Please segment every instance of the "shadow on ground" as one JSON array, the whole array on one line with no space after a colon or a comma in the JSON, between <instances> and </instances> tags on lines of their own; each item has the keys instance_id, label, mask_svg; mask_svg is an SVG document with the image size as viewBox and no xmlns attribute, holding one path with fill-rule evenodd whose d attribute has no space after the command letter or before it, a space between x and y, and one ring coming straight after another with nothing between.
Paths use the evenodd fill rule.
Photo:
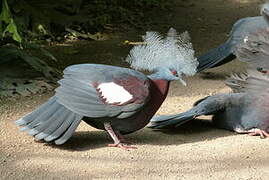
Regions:
<instances>
[{"instance_id":1,"label":"shadow on ground","mask_svg":"<svg viewBox=\"0 0 269 180\"><path fill-rule=\"evenodd\" d=\"M187 123L179 127L174 129L156 130L145 128L137 132L125 136L127 140L133 143L133 145L139 148L140 145L159 145L163 146L170 145L178 145L186 143L193 143L201 141L208 141L227 136L234 135L235 133L227 131L214 128L210 122L206 120L195 120ZM50 146L53 148L57 148L70 151L86 151L90 149L94 149L106 147L108 144L113 142L109 136L107 135L105 131L78 131L63 145L59 146L52 144L46 144L46 146Z\"/></svg>"}]
</instances>

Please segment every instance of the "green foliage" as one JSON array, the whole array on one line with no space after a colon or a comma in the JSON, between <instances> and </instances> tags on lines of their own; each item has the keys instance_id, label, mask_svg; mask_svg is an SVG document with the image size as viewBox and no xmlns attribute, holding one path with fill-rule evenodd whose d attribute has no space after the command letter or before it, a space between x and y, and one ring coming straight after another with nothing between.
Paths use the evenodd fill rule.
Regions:
<instances>
[{"instance_id":1,"label":"green foliage","mask_svg":"<svg viewBox=\"0 0 269 180\"><path fill-rule=\"evenodd\" d=\"M2 0L2 10L0 16L0 36L2 40L0 47L0 64L2 64L12 60L19 59L24 61L37 71L42 73L46 78L53 80L57 79L57 77L60 73L55 69L51 67L43 60L31 54L30 52L38 52L35 54L40 54L49 58L54 61L57 59L50 53L37 44L30 43L26 41L22 41L22 39L18 32L17 27L11 15L9 7L6 0ZM11 35L13 41L10 41L9 35ZM18 47L16 41L20 43ZM44 27L40 26L40 30ZM27 50L31 50L28 53Z\"/></svg>"},{"instance_id":2,"label":"green foliage","mask_svg":"<svg viewBox=\"0 0 269 180\"><path fill-rule=\"evenodd\" d=\"M19 34L17 30L17 27L12 17L11 16L9 8L7 2L7 0L3 0L2 3L2 10L0 16L0 30L1 38L5 37L6 33L8 32L12 34L12 39L20 43L22 42L22 39Z\"/></svg>"}]
</instances>

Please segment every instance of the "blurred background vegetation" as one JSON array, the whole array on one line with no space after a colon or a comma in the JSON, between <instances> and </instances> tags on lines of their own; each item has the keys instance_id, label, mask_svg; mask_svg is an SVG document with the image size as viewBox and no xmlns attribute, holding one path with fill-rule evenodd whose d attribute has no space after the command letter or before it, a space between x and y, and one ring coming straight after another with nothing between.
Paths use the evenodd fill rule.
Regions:
<instances>
[{"instance_id":1,"label":"blurred background vegetation","mask_svg":"<svg viewBox=\"0 0 269 180\"><path fill-rule=\"evenodd\" d=\"M63 43L78 39L85 39L88 41L102 41L107 39L110 34L128 31L131 28L145 30L154 23L152 19L154 13L158 11L168 12L172 5L174 0L57 0L1 0L0 5L1 9L0 20L0 95L11 96L22 95L27 96L33 93L42 92L52 88L51 85L60 77L62 69L67 65L77 63L72 61L64 62L55 56L55 51L51 47L57 43ZM62 54L78 54L76 50L72 49L64 50L63 48ZM85 62L90 62L86 59Z\"/></svg>"},{"instance_id":2,"label":"blurred background vegetation","mask_svg":"<svg viewBox=\"0 0 269 180\"><path fill-rule=\"evenodd\" d=\"M124 43L126 40L133 41L140 41L143 34L147 31L157 31L164 34L171 27L176 28L178 32L189 31L196 54L200 55L224 42L228 36L233 24L240 18L259 15L259 8L266 0L156 0L60 0L56 1L52 0L0 0L0 96L30 96L33 94L43 92L54 89L57 85L57 81L61 76L62 70L69 65L81 63L95 63L129 67L124 60L129 51L132 46Z\"/></svg>"},{"instance_id":3,"label":"blurred background vegetation","mask_svg":"<svg viewBox=\"0 0 269 180\"><path fill-rule=\"evenodd\" d=\"M6 14L11 13L12 22L14 20L20 34L24 40L32 40L43 39L49 37L54 38L51 40L60 40L66 33L66 28L68 28L83 32L95 33L100 31L109 30L114 26L126 24L138 28L145 28L145 20L150 20L150 16L146 15L157 10L166 10L170 8L173 1L171 0L60 0L56 1L52 0L2 0L1 7L2 5L2 14ZM7 1L10 11L9 13L5 6ZM0 19L3 20L7 23L6 19Z\"/></svg>"}]
</instances>

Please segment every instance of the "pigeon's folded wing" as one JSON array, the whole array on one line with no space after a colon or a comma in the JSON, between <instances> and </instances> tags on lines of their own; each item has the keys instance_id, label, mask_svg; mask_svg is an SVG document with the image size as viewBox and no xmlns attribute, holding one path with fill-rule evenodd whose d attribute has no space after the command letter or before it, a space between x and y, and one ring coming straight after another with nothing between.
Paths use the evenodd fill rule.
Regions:
<instances>
[{"instance_id":1,"label":"pigeon's folded wing","mask_svg":"<svg viewBox=\"0 0 269 180\"><path fill-rule=\"evenodd\" d=\"M115 68L111 66L99 66L89 66L87 72L75 68L71 68L64 71L65 74L63 79L59 81L60 86L56 90L57 101L73 112L88 117L128 117L140 110L149 99L149 80L142 76L137 76L134 72L124 68ZM100 74L100 72L105 72L105 74Z\"/></svg>"}]
</instances>

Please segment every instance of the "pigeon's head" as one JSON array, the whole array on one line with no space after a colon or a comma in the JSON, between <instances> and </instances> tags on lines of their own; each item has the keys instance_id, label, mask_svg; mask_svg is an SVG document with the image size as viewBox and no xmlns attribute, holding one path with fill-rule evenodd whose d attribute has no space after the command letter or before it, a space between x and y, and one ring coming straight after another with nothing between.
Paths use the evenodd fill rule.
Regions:
<instances>
[{"instance_id":1,"label":"pigeon's head","mask_svg":"<svg viewBox=\"0 0 269 180\"><path fill-rule=\"evenodd\" d=\"M176 80L180 80L184 85L185 83L182 79L182 75L193 75L196 73L196 69L198 65L198 61L194 56L194 51L190 42L190 38L187 32L185 32L180 35L178 35L175 29L171 28L170 29L167 34L167 38L163 38L159 33L155 32L147 32L145 36L143 36L144 43L141 45L134 46L131 50L126 60L129 62L134 69L141 70L153 71L154 73L149 77L156 79L164 79L169 81Z\"/></svg>"},{"instance_id":2,"label":"pigeon's head","mask_svg":"<svg viewBox=\"0 0 269 180\"><path fill-rule=\"evenodd\" d=\"M175 69L172 69L164 67L160 67L154 71L156 72L152 74L149 77L152 79L164 79L168 81L174 81L178 80L185 86L186 86L186 82L183 79L184 74L180 73L182 74L178 73L179 72Z\"/></svg>"},{"instance_id":3,"label":"pigeon's head","mask_svg":"<svg viewBox=\"0 0 269 180\"><path fill-rule=\"evenodd\" d=\"M269 22L269 3L266 3L262 5L261 10L260 12L263 17L264 17L268 24Z\"/></svg>"},{"instance_id":4,"label":"pigeon's head","mask_svg":"<svg viewBox=\"0 0 269 180\"><path fill-rule=\"evenodd\" d=\"M269 74L269 71L261 67L257 67L259 68L256 68L258 72L261 72L263 74Z\"/></svg>"}]
</instances>

